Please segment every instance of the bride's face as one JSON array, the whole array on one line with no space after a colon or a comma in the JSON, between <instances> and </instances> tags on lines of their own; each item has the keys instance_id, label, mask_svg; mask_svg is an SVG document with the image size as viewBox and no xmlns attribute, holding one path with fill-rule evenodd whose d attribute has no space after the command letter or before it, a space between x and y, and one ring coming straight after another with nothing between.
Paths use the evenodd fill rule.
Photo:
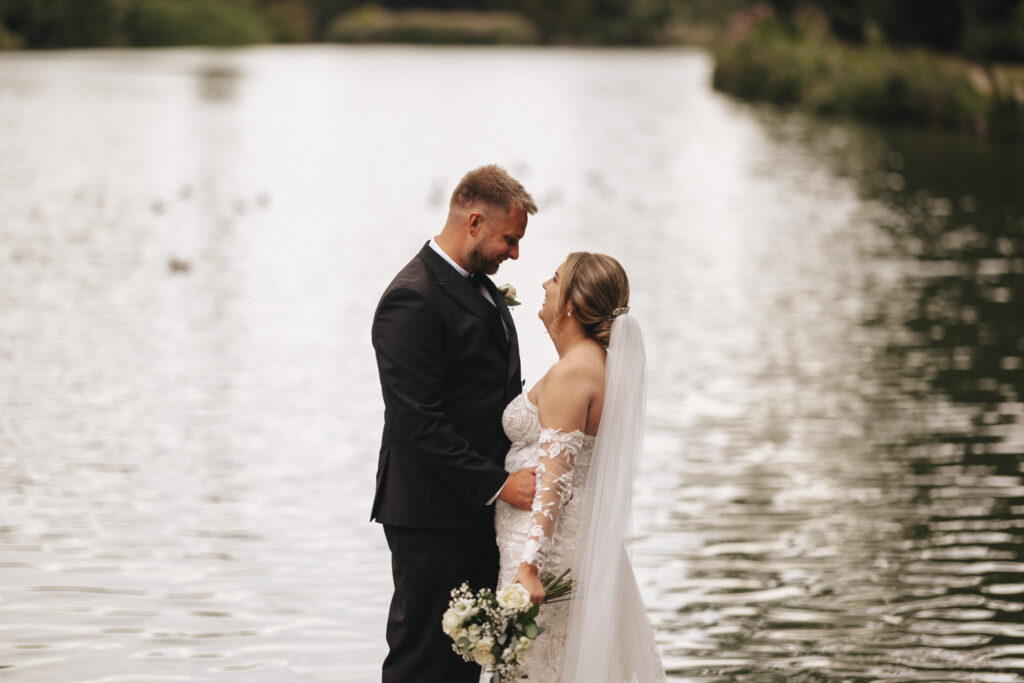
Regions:
<instances>
[{"instance_id":1,"label":"bride's face","mask_svg":"<svg viewBox=\"0 0 1024 683\"><path fill-rule=\"evenodd\" d=\"M543 304L538 314L545 327L550 329L555 317L556 311L556 304L559 292L559 287L560 277L565 263L559 266L554 275L543 284L545 295Z\"/></svg>"}]
</instances>

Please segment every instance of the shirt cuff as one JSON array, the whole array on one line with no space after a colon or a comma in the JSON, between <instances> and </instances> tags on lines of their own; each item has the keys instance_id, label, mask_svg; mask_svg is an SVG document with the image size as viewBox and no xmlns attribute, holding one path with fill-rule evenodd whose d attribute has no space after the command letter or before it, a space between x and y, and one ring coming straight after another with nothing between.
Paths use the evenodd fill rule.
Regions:
<instances>
[{"instance_id":1,"label":"shirt cuff","mask_svg":"<svg viewBox=\"0 0 1024 683\"><path fill-rule=\"evenodd\" d=\"M497 500L508 481L507 478L505 482L502 486L486 503L485 505L489 506L493 504Z\"/></svg>"}]
</instances>

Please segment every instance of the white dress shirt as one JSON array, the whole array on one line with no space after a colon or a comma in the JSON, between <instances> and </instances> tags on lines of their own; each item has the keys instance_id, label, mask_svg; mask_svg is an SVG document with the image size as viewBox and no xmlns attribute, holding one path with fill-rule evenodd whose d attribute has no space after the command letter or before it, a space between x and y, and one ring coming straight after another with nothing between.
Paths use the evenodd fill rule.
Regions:
<instances>
[{"instance_id":1,"label":"white dress shirt","mask_svg":"<svg viewBox=\"0 0 1024 683\"><path fill-rule=\"evenodd\" d=\"M461 275L466 278L470 278L471 274L454 261L437 243L435 238L431 238L429 244L430 248L440 255L443 258ZM492 305L497 306L488 289L481 284L478 289ZM508 332L506 327L506 334Z\"/></svg>"}]
</instances>

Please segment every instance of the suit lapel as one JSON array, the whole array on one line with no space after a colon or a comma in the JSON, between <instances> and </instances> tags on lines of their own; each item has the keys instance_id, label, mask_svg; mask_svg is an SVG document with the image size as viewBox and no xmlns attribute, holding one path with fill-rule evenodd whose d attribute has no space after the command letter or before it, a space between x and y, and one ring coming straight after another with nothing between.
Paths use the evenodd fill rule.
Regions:
<instances>
[{"instance_id":1,"label":"suit lapel","mask_svg":"<svg viewBox=\"0 0 1024 683\"><path fill-rule=\"evenodd\" d=\"M440 256L430 248L428 244L421 249L419 256L428 266L434 274L438 283L445 292L470 313L484 320L492 330L503 352L508 353L510 344L502 325L499 309L489 303L473 283L456 271ZM499 294L493 289L492 294L499 303L499 307L504 305ZM489 289L494 287L492 282Z\"/></svg>"},{"instance_id":2,"label":"suit lapel","mask_svg":"<svg viewBox=\"0 0 1024 683\"><path fill-rule=\"evenodd\" d=\"M509 356L509 369L506 381L510 381L520 373L520 364L519 349L517 333L510 311L501 294L493 284L489 277L485 278L490 285L490 290L495 298L499 313L508 330Z\"/></svg>"},{"instance_id":3,"label":"suit lapel","mask_svg":"<svg viewBox=\"0 0 1024 683\"><path fill-rule=\"evenodd\" d=\"M503 352L508 353L513 346L517 346L515 327L503 296L498 290L489 276L483 275L482 278L484 285L490 294L495 303L495 307L499 317L499 337L503 344L502 346ZM518 363L518 351L515 355L517 365ZM506 336L506 327L508 331Z\"/></svg>"}]
</instances>

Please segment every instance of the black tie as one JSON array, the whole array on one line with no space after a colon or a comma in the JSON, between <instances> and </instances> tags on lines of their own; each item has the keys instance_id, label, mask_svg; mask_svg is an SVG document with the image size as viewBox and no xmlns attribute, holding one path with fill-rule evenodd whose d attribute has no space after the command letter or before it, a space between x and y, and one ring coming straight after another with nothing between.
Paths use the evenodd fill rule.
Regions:
<instances>
[{"instance_id":1,"label":"black tie","mask_svg":"<svg viewBox=\"0 0 1024 683\"><path fill-rule=\"evenodd\" d=\"M469 281L478 292L486 299L488 299L489 303L494 303L484 292L490 293L490 289L485 282L487 279L486 275L480 272L476 272L468 277Z\"/></svg>"}]
</instances>

